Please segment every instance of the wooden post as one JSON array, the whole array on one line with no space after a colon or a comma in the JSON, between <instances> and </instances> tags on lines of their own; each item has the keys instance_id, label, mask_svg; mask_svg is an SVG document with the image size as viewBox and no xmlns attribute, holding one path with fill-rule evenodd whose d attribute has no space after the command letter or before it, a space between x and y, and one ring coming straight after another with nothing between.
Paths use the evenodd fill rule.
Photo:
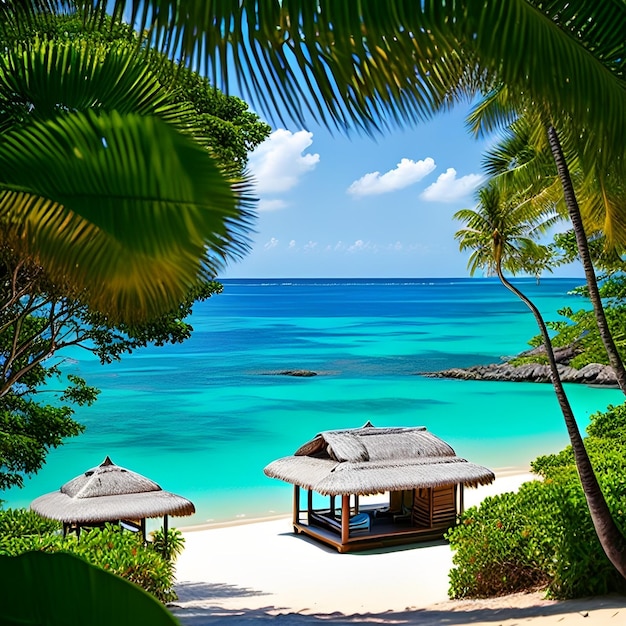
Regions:
<instances>
[{"instance_id":1,"label":"wooden post","mask_svg":"<svg viewBox=\"0 0 626 626\"><path fill-rule=\"evenodd\" d=\"M355 515L359 513L359 495L357 494L355 494Z\"/></svg>"},{"instance_id":2,"label":"wooden post","mask_svg":"<svg viewBox=\"0 0 626 626\"><path fill-rule=\"evenodd\" d=\"M330 499L330 515L332 519L335 519L336 515L335 507L336 509L335 496L331 494Z\"/></svg>"},{"instance_id":3,"label":"wooden post","mask_svg":"<svg viewBox=\"0 0 626 626\"><path fill-rule=\"evenodd\" d=\"M307 507L309 518L310 519L312 514L313 508L313 492L310 488L307 493Z\"/></svg>"},{"instance_id":4,"label":"wooden post","mask_svg":"<svg viewBox=\"0 0 626 626\"><path fill-rule=\"evenodd\" d=\"M144 545L147 543L146 530L146 518L142 518L141 521L141 530L142 538ZM167 542L167 537L166 539L166 544Z\"/></svg>"},{"instance_id":5,"label":"wooden post","mask_svg":"<svg viewBox=\"0 0 626 626\"><path fill-rule=\"evenodd\" d=\"M463 483L459 483L459 515L463 514L464 512L464 487Z\"/></svg>"},{"instance_id":6,"label":"wooden post","mask_svg":"<svg viewBox=\"0 0 626 626\"><path fill-rule=\"evenodd\" d=\"M294 526L300 522L299 509L300 511L300 488L298 485L294 485L294 490L293 513L293 522Z\"/></svg>"},{"instance_id":7,"label":"wooden post","mask_svg":"<svg viewBox=\"0 0 626 626\"><path fill-rule=\"evenodd\" d=\"M167 554L168 536L168 514L164 515L164 527L163 525L164 531L164 550ZM145 520L143 520L144 525L145 524Z\"/></svg>"},{"instance_id":8,"label":"wooden post","mask_svg":"<svg viewBox=\"0 0 626 626\"><path fill-rule=\"evenodd\" d=\"M342 497L342 506L341 529L341 543L345 545L349 539L349 530L350 508L350 496L343 494Z\"/></svg>"},{"instance_id":9,"label":"wooden post","mask_svg":"<svg viewBox=\"0 0 626 626\"><path fill-rule=\"evenodd\" d=\"M429 517L430 528L434 527L433 526L433 518L434 496L434 488L430 486L429 491L429 499L430 519Z\"/></svg>"}]
</instances>

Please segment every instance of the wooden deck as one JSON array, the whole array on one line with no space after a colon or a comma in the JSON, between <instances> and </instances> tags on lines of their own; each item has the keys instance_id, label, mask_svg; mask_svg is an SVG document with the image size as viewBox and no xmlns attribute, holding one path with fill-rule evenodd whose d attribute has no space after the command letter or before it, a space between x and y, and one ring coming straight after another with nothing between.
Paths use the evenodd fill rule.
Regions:
<instances>
[{"instance_id":1,"label":"wooden deck","mask_svg":"<svg viewBox=\"0 0 626 626\"><path fill-rule=\"evenodd\" d=\"M359 511L371 514L370 531L362 530L350 532L347 542L342 543L341 536L341 525L340 520L332 517L329 510L315 511L308 515L306 511L302 511L301 521L294 523L294 531L298 534L302 533L335 548L341 553L374 549L390 546L428 541L442 538L451 525L446 522L427 527L414 526L410 518L406 516L374 516L374 510L363 507Z\"/></svg>"}]
</instances>

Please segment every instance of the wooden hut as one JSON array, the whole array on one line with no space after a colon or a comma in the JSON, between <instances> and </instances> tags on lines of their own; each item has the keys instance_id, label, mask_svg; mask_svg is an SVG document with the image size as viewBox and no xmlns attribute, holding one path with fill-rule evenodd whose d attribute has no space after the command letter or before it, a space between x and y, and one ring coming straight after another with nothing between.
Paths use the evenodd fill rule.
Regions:
<instances>
[{"instance_id":1,"label":"wooden hut","mask_svg":"<svg viewBox=\"0 0 626 626\"><path fill-rule=\"evenodd\" d=\"M62 521L64 537L68 532L76 532L79 536L81 528L100 526L107 522L119 523L125 528L140 532L146 541L146 518L163 517L164 532L167 538L168 516L190 516L196 511L193 503L185 498L163 490L157 483L137 473L116 465L107 456L102 464L85 472L63 485L59 490L39 497L31 503L30 508L43 517Z\"/></svg>"},{"instance_id":2,"label":"wooden hut","mask_svg":"<svg viewBox=\"0 0 626 626\"><path fill-rule=\"evenodd\" d=\"M294 484L293 526L296 533L304 533L336 548L342 552L441 538L448 529L456 523L458 516L463 510L463 488L491 483L496 477L491 470L459 458L448 444L422 427L376 428L369 423L361 428L322 432L298 449L295 454L272 462L264 470L267 476ZM383 502L367 503L359 496L370 496L375 494L387 494ZM314 506L314 493L329 497L320 499L324 506ZM305 506L301 505L301 488L307 493Z\"/></svg>"}]
</instances>

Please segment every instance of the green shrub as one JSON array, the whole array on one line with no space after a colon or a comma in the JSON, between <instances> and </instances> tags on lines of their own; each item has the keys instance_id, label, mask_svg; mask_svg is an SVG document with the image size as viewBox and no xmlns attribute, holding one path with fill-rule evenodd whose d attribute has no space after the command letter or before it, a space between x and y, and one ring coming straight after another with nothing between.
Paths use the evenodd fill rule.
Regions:
<instances>
[{"instance_id":1,"label":"green shrub","mask_svg":"<svg viewBox=\"0 0 626 626\"><path fill-rule=\"evenodd\" d=\"M459 525L446 535L454 551L453 562L455 566L450 573L450 597L485 597L545 587L547 594L558 599L626 591L626 583L611 564L602 549L594 529L576 469L570 446L556 454L539 457L531 466L544 480L523 484L517 493L509 493L486 499L480 506L468 510L461 518ZM626 430L626 404L592 416L585 444L611 512L622 533L626 533L626 459L623 446Z\"/></svg>"},{"instance_id":2,"label":"green shrub","mask_svg":"<svg viewBox=\"0 0 626 626\"><path fill-rule=\"evenodd\" d=\"M626 434L626 403L617 406L609 405L606 412L596 412L590 416L590 423L587 428L587 432L590 437L614 439L615 438L623 438Z\"/></svg>"},{"instance_id":3,"label":"green shrub","mask_svg":"<svg viewBox=\"0 0 626 626\"><path fill-rule=\"evenodd\" d=\"M62 552L69 552L81 557L88 562L103 569L118 575L138 585L164 603L175 600L173 565L149 545L144 545L140 534L122 531L118 525L107 524L103 529L95 528L81 533L80 542L74 534L64 537L54 532L43 532L46 527L45 520L40 525L30 517L30 512L19 510L7 517L19 521L18 525L6 535L0 535L0 555L15 556L29 551ZM32 531L36 528L42 530L41 534Z\"/></svg>"},{"instance_id":4,"label":"green shrub","mask_svg":"<svg viewBox=\"0 0 626 626\"><path fill-rule=\"evenodd\" d=\"M15 537L19 537L31 535L41 535L52 534L56 532L61 532L62 526L58 521L45 519L36 513L26 509L8 509L4 510L0 510L0 538Z\"/></svg>"},{"instance_id":5,"label":"green shrub","mask_svg":"<svg viewBox=\"0 0 626 626\"><path fill-rule=\"evenodd\" d=\"M171 563L174 563L177 558L183 553L185 540L181 532L177 529L168 529L167 538L167 543L165 540L164 528L152 532L152 547L164 558Z\"/></svg>"},{"instance_id":6,"label":"green shrub","mask_svg":"<svg viewBox=\"0 0 626 626\"><path fill-rule=\"evenodd\" d=\"M527 514L527 505L538 497L539 491L535 483L524 484L518 494L506 493L485 499L481 506L468 509L462 517L459 525L448 532L447 537L454 552L453 561L456 567L450 571L450 595L455 598L472 597L483 597L506 594L525 589L533 589L546 586L549 581L546 571L546 555L551 553L552 536L545 527L534 524Z\"/></svg>"},{"instance_id":7,"label":"green shrub","mask_svg":"<svg viewBox=\"0 0 626 626\"><path fill-rule=\"evenodd\" d=\"M173 566L149 545L145 546L139 533L124 532L117 526L108 524L102 529L96 529L81 534L80 541L74 544L71 551L91 563L137 584L163 602L168 602L177 598L173 589L174 577Z\"/></svg>"}]
</instances>

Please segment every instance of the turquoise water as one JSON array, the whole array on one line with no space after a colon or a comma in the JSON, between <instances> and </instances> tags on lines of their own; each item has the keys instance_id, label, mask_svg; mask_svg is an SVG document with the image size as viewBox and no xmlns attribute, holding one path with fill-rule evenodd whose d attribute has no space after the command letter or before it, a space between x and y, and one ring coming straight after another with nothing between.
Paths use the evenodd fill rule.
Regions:
<instances>
[{"instance_id":1,"label":"turquoise water","mask_svg":"<svg viewBox=\"0 0 626 626\"><path fill-rule=\"evenodd\" d=\"M3 496L10 506L24 506L110 456L115 463L148 476L166 489L192 499L198 511L194 517L177 519L177 526L290 512L292 491L290 485L264 477L263 467L273 459L289 454L321 430L360 426L369 419L377 426L425 426L451 444L460 456L493 468L526 468L537 455L559 450L568 440L551 385L475 382L425 378L419 372L497 361L527 348L527 340L538 332L533 319L523 304L493 279L344 280L224 280L224 293L197 306L192 317L194 336L182 345L143 349L111 366L101 366L89 353L73 350L63 369L80 374L103 391L94 407L80 408L76 418L87 426L86 433L50 453L45 468L21 490L12 490ZM550 320L561 306L583 307L583 301L566 293L582 281L571 279L545 279L538 287L533 280L516 281ZM586 426L590 413L624 401L620 391L570 385L566 387L581 428ZM276 370L311 369L321 374L310 378L277 376Z\"/></svg>"}]
</instances>

